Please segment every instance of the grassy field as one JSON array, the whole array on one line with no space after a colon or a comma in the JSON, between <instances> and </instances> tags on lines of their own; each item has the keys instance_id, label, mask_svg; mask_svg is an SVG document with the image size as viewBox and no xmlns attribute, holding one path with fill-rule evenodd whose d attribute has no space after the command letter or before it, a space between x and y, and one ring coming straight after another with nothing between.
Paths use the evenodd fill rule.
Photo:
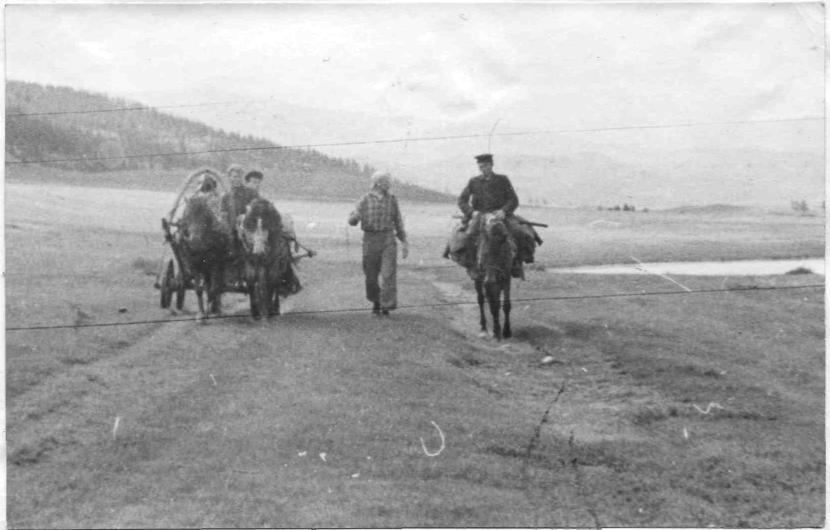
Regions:
<instances>
[{"instance_id":1,"label":"grassy field","mask_svg":"<svg viewBox=\"0 0 830 530\"><path fill-rule=\"evenodd\" d=\"M98 172L73 171L33 165L13 165L7 165L5 177L7 182L41 185L66 185L97 188L164 191L176 192L190 173L199 168L187 169L178 168L170 169L102 171ZM261 167L248 169L262 169L265 175L261 190L268 195L278 195L317 200L337 200L342 197L361 192L368 183L368 178L341 171L328 171L320 168L309 172L297 170L286 172ZM399 196L413 200L452 202L452 197L433 190L406 183L398 183ZM221 172L226 168L211 168Z\"/></svg>"},{"instance_id":2,"label":"grassy field","mask_svg":"<svg viewBox=\"0 0 830 530\"><path fill-rule=\"evenodd\" d=\"M811 274L761 277L683 277L683 283L694 290L737 288L741 291L651 296L642 293L678 290L661 277L551 275L544 266L689 259L776 258L824 255L824 219L750 211L705 214L578 211L521 208L524 216L551 225L527 281L514 283L513 339L499 343L479 336L472 287L464 271L439 257L453 211L452 206L403 203L414 249L399 271L401 309L388 319L372 318L362 294L359 232L344 225L351 203L276 201L279 209L293 214L301 240L320 252L299 269L305 290L286 301L287 314L268 322L251 322L244 296L225 295L225 318L195 324L191 292L183 315L161 310L152 282L163 249L158 220L173 198L171 193L6 184L6 376L8 520L10 528L114 527L641 526L789 527L822 526L825 520L824 294L823 277ZM439 426L447 444L439 456L427 457L420 443L436 452L441 442L432 422ZM57 324L68 328L18 331L12 328Z\"/></svg>"}]
</instances>

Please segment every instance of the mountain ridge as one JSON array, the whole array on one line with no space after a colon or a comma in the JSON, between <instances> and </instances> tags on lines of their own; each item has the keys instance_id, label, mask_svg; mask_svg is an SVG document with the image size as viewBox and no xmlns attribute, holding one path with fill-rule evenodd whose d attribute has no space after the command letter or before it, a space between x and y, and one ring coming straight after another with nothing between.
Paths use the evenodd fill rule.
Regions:
<instances>
[{"instance_id":1,"label":"mountain ridge","mask_svg":"<svg viewBox=\"0 0 830 530\"><path fill-rule=\"evenodd\" d=\"M70 183L82 181L103 186L129 186L142 185L140 174L145 173L144 187L176 188L185 174L206 165L223 171L231 163L266 172L264 190L281 196L303 198L321 197L352 200L367 190L374 167L368 164L360 164L353 159L333 157L312 149L301 149L282 146L264 138L224 131L195 120L171 115L133 101L66 87L55 87L10 80L6 84L6 144L7 176ZM396 182L396 194L403 199L446 202L450 196L409 183ZM33 166L70 171L64 176L59 172L23 168Z\"/></svg>"}]
</instances>

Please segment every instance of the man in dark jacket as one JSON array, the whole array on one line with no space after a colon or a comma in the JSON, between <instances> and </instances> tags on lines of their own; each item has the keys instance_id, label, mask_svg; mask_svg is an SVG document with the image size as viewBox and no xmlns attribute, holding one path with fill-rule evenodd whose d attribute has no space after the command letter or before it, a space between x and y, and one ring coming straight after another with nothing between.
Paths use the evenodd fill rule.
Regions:
<instances>
[{"instance_id":1,"label":"man in dark jacket","mask_svg":"<svg viewBox=\"0 0 830 530\"><path fill-rule=\"evenodd\" d=\"M493 157L489 154L475 156L477 161L481 174L470 179L466 187L462 191L458 199L458 205L468 222L474 212L492 212L501 210L505 217L512 215L519 204L518 198L507 176L493 173Z\"/></svg>"},{"instance_id":2,"label":"man in dark jacket","mask_svg":"<svg viewBox=\"0 0 830 530\"><path fill-rule=\"evenodd\" d=\"M468 242L473 244L474 239L470 233L478 223L469 223L475 214L481 212L495 213L504 218L506 226L516 240L518 248L517 262L533 263L534 255L535 244L538 239L533 230L513 214L520 203L508 177L493 172L493 156L489 154L483 154L475 157L481 174L470 179L468 183L459 196L458 205L464 216L462 225L464 230L470 235ZM444 253L445 257L449 257L449 249Z\"/></svg>"},{"instance_id":3,"label":"man in dark jacket","mask_svg":"<svg viewBox=\"0 0 830 530\"><path fill-rule=\"evenodd\" d=\"M263 174L258 171L251 171L246 174L244 178L245 183L243 183L243 171L241 167L236 165L232 165L228 169L227 173L230 181L230 190L223 195L221 202L221 211L233 234L236 234L236 221L238 216L244 213L247 206L251 201L259 197L259 193L254 187L247 185L252 179L256 179L261 182L263 178Z\"/></svg>"},{"instance_id":4,"label":"man in dark jacket","mask_svg":"<svg viewBox=\"0 0 830 530\"><path fill-rule=\"evenodd\" d=\"M226 270L231 276L231 281L237 289L241 288L244 275L244 261L241 242L237 229L237 220L239 215L244 214L249 203L260 196L255 188L243 183L243 169L237 165L231 165L227 171L230 182L230 190L223 195L220 204L220 211L223 219L227 224L231 234L231 266ZM244 175L244 181L248 184L252 179L263 180L263 174L258 171L251 171Z\"/></svg>"}]
</instances>

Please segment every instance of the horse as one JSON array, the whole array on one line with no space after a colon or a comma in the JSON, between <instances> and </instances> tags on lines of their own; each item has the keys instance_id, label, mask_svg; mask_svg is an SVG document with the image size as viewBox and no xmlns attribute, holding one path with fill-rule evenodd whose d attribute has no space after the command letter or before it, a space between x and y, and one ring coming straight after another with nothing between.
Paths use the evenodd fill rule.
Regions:
<instances>
[{"instance_id":1,"label":"horse","mask_svg":"<svg viewBox=\"0 0 830 530\"><path fill-rule=\"evenodd\" d=\"M245 279L248 287L252 316L257 319L264 315L269 317L281 314L279 296L286 294L281 288L291 273L292 258L289 242L283 234L282 218L272 203L265 199L259 198L250 202L244 215L240 217L238 228L245 262Z\"/></svg>"},{"instance_id":2,"label":"horse","mask_svg":"<svg viewBox=\"0 0 830 530\"><path fill-rule=\"evenodd\" d=\"M229 245L229 237L227 231L213 212L207 199L202 196L194 196L187 200L182 217L178 222L183 261L189 275L193 281L199 308L198 320L207 317L202 293L207 292L208 313L213 314L221 314L221 295L224 288L224 271L227 260Z\"/></svg>"},{"instance_id":3,"label":"horse","mask_svg":"<svg viewBox=\"0 0 830 530\"><path fill-rule=\"evenodd\" d=\"M473 230L477 233L475 262L466 269L474 283L480 312L480 326L483 333L487 333L487 322L485 317L484 302L486 296L493 322L493 335L498 340L511 337L510 315L511 307L510 294L512 269L517 250L517 246L506 225L503 218L487 212L471 222L478 224ZM504 310L504 326L500 324L500 309Z\"/></svg>"}]
</instances>

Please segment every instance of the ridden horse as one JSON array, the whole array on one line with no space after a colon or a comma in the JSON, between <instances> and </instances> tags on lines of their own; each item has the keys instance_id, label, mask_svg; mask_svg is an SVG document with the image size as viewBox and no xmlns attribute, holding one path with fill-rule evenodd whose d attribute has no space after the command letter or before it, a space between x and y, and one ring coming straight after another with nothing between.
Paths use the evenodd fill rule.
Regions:
<instances>
[{"instance_id":1,"label":"ridden horse","mask_svg":"<svg viewBox=\"0 0 830 530\"><path fill-rule=\"evenodd\" d=\"M198 320L207 317L203 300L203 292L207 292L208 313L221 315L221 295L224 288L224 269L226 264L229 246L229 236L223 226L212 211L207 199L198 195L187 200L182 217L178 222L183 261L189 275L193 279L199 310Z\"/></svg>"},{"instance_id":2,"label":"ridden horse","mask_svg":"<svg viewBox=\"0 0 830 530\"><path fill-rule=\"evenodd\" d=\"M487 332L487 324L485 316L484 303L486 297L492 317L494 337L498 340L511 337L510 317L511 305L510 297L511 273L517 250L516 244L509 232L503 218L486 212L470 222L478 223L474 230L477 234L476 243L476 257L475 264L466 270L474 282L480 313L481 332ZM500 325L500 308L504 310L504 326Z\"/></svg>"},{"instance_id":3,"label":"ridden horse","mask_svg":"<svg viewBox=\"0 0 830 530\"><path fill-rule=\"evenodd\" d=\"M266 199L258 198L248 204L245 215L241 217L238 228L245 261L245 279L248 286L252 316L257 319L262 315L271 316L280 314L279 296L281 281L289 275L292 262L291 252L288 240L284 237L281 216L272 203Z\"/></svg>"}]
</instances>

